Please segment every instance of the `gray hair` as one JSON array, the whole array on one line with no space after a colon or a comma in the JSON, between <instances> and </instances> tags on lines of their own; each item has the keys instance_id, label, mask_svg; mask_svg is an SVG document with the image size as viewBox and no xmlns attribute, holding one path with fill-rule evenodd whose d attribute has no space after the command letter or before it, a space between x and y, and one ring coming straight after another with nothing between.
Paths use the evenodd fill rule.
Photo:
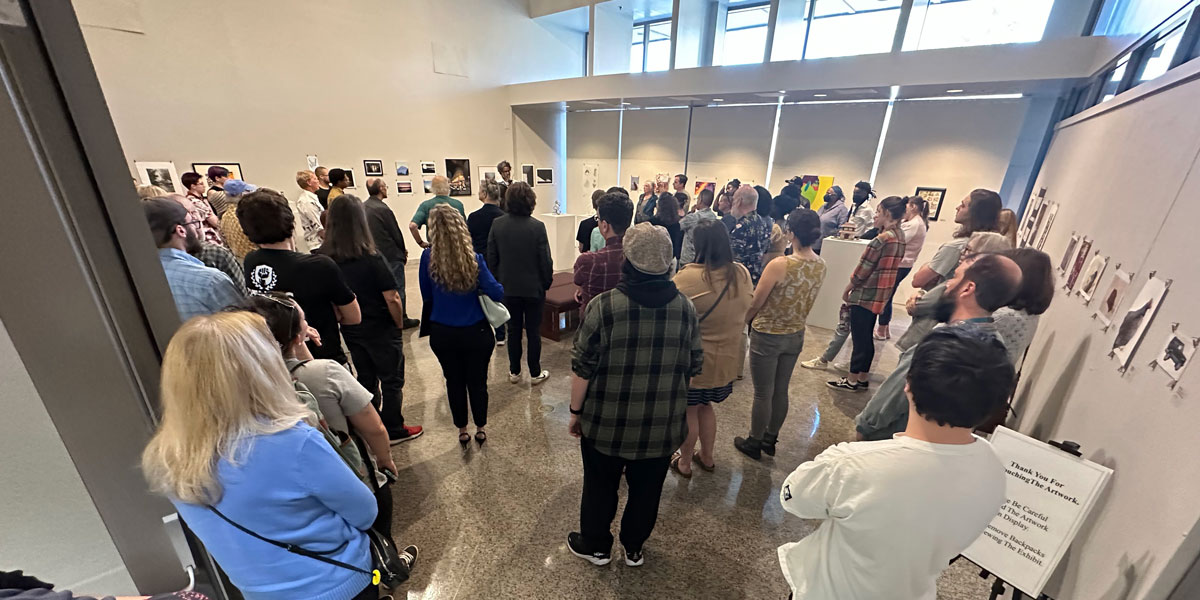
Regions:
<instances>
[{"instance_id":1,"label":"gray hair","mask_svg":"<svg viewBox=\"0 0 1200 600\"><path fill-rule=\"evenodd\" d=\"M450 194L450 186L448 178L444 176L439 175L432 178L432 180L430 188L433 193L437 195L446 196Z\"/></svg>"}]
</instances>

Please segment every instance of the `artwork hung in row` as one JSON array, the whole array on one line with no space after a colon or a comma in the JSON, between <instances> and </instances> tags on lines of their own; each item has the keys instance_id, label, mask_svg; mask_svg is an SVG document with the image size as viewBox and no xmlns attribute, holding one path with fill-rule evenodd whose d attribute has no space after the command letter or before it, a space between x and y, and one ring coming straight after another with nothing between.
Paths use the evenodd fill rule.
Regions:
<instances>
[{"instance_id":1,"label":"artwork hung in row","mask_svg":"<svg viewBox=\"0 0 1200 600\"><path fill-rule=\"evenodd\" d=\"M1065 286L1068 291L1074 290L1080 274L1089 257L1093 241L1085 238L1081 241L1079 251L1075 258L1067 278Z\"/></svg>"},{"instance_id":2,"label":"artwork hung in row","mask_svg":"<svg viewBox=\"0 0 1200 600\"><path fill-rule=\"evenodd\" d=\"M834 183L834 178L831 176L822 176L806 175L799 178L800 196L808 202L809 206L815 210L821 206L824 202L823 198L824 194Z\"/></svg>"},{"instance_id":3,"label":"artwork hung in row","mask_svg":"<svg viewBox=\"0 0 1200 600\"><path fill-rule=\"evenodd\" d=\"M1045 216L1045 221L1039 230L1034 232L1038 237L1036 247L1040 252L1043 248L1055 219L1059 206L1057 203L1048 203L1048 206L1043 206L1042 211Z\"/></svg>"},{"instance_id":4,"label":"artwork hung in row","mask_svg":"<svg viewBox=\"0 0 1200 600\"><path fill-rule=\"evenodd\" d=\"M528 185L533 186L534 184L534 164L522 164L521 167L522 178Z\"/></svg>"},{"instance_id":5,"label":"artwork hung in row","mask_svg":"<svg viewBox=\"0 0 1200 600\"><path fill-rule=\"evenodd\" d=\"M409 165L407 161L395 161L395 172L396 176L402 176L406 177L410 175L410 169Z\"/></svg>"},{"instance_id":6,"label":"artwork hung in row","mask_svg":"<svg viewBox=\"0 0 1200 600\"><path fill-rule=\"evenodd\" d=\"M536 168L537 184L539 185L549 185L554 183L553 168Z\"/></svg>"},{"instance_id":7,"label":"artwork hung in row","mask_svg":"<svg viewBox=\"0 0 1200 600\"><path fill-rule=\"evenodd\" d=\"M497 181L501 179L497 169L493 166L481 166L479 169L479 180L481 184L488 182Z\"/></svg>"},{"instance_id":8,"label":"artwork hung in row","mask_svg":"<svg viewBox=\"0 0 1200 600\"><path fill-rule=\"evenodd\" d=\"M939 220L941 208L947 192L947 188L917 187L914 195L923 199L928 203L928 213L930 221L935 221Z\"/></svg>"},{"instance_id":9,"label":"artwork hung in row","mask_svg":"<svg viewBox=\"0 0 1200 600\"><path fill-rule=\"evenodd\" d=\"M1196 350L1196 338L1188 336L1177 329L1168 335L1165 343L1156 360L1158 366L1166 372L1171 379L1178 381L1194 355Z\"/></svg>"},{"instance_id":10,"label":"artwork hung in row","mask_svg":"<svg viewBox=\"0 0 1200 600\"><path fill-rule=\"evenodd\" d=\"M469 159L455 159L445 158L446 176L449 180L450 188L450 196L468 196L472 194L470 163Z\"/></svg>"},{"instance_id":11,"label":"artwork hung in row","mask_svg":"<svg viewBox=\"0 0 1200 600\"><path fill-rule=\"evenodd\" d=\"M398 195L399 194L412 194L413 190L411 181L396 181Z\"/></svg>"},{"instance_id":12,"label":"artwork hung in row","mask_svg":"<svg viewBox=\"0 0 1200 600\"><path fill-rule=\"evenodd\" d=\"M1093 257L1084 270L1081 279L1081 284L1078 292L1085 301L1085 305L1091 301L1101 278L1107 266L1109 259L1097 252Z\"/></svg>"},{"instance_id":13,"label":"artwork hung in row","mask_svg":"<svg viewBox=\"0 0 1200 600\"><path fill-rule=\"evenodd\" d=\"M382 160L363 160L365 175L369 177L378 177L383 176L383 164Z\"/></svg>"},{"instance_id":14,"label":"artwork hung in row","mask_svg":"<svg viewBox=\"0 0 1200 600\"><path fill-rule=\"evenodd\" d=\"M426 177L422 179L424 192L427 194L432 193L432 181L433 181L431 177Z\"/></svg>"},{"instance_id":15,"label":"artwork hung in row","mask_svg":"<svg viewBox=\"0 0 1200 600\"><path fill-rule=\"evenodd\" d=\"M420 161L421 173L424 175L431 175L436 174L436 164L432 161Z\"/></svg>"},{"instance_id":16,"label":"artwork hung in row","mask_svg":"<svg viewBox=\"0 0 1200 600\"><path fill-rule=\"evenodd\" d=\"M178 183L179 179L173 162L147 162L135 161L138 178L142 185L151 185L156 186L171 193L176 193L182 190L182 184Z\"/></svg>"},{"instance_id":17,"label":"artwork hung in row","mask_svg":"<svg viewBox=\"0 0 1200 600\"><path fill-rule=\"evenodd\" d=\"M1020 229L1019 242L1019 247L1026 247L1035 245L1037 235L1037 230L1036 223L1044 208L1043 204L1044 196L1033 194L1026 205L1025 210L1024 219Z\"/></svg>"},{"instance_id":18,"label":"artwork hung in row","mask_svg":"<svg viewBox=\"0 0 1200 600\"><path fill-rule=\"evenodd\" d=\"M317 155L306 155L306 162L308 170L313 171L319 167L319 163Z\"/></svg>"},{"instance_id":19,"label":"artwork hung in row","mask_svg":"<svg viewBox=\"0 0 1200 600\"><path fill-rule=\"evenodd\" d=\"M706 189L713 193L715 200L716 188L716 180L700 179L696 179L694 189L693 200L697 199L702 191Z\"/></svg>"},{"instance_id":20,"label":"artwork hung in row","mask_svg":"<svg viewBox=\"0 0 1200 600\"><path fill-rule=\"evenodd\" d=\"M598 188L598 165L593 163L584 163L583 168L582 189L585 194L589 194L594 190Z\"/></svg>"},{"instance_id":21,"label":"artwork hung in row","mask_svg":"<svg viewBox=\"0 0 1200 600\"><path fill-rule=\"evenodd\" d=\"M206 176L209 168L214 166L223 167L229 172L229 178L233 179L237 179L245 181L245 177L241 170L239 163L191 163L192 171Z\"/></svg>"},{"instance_id":22,"label":"artwork hung in row","mask_svg":"<svg viewBox=\"0 0 1200 600\"><path fill-rule=\"evenodd\" d=\"M1116 311L1123 299L1125 292L1131 281L1131 275L1117 268L1114 277L1107 290L1101 297L1100 304L1095 315L1097 319L1107 327L1112 323Z\"/></svg>"},{"instance_id":23,"label":"artwork hung in row","mask_svg":"<svg viewBox=\"0 0 1200 600\"><path fill-rule=\"evenodd\" d=\"M1069 242L1065 252L1060 262L1059 270L1065 274L1071 263L1071 261L1075 256L1075 250L1077 249L1080 238L1079 236L1073 234Z\"/></svg>"},{"instance_id":24,"label":"artwork hung in row","mask_svg":"<svg viewBox=\"0 0 1200 600\"><path fill-rule=\"evenodd\" d=\"M669 173L656 173L655 180L656 186L661 187L667 184L671 181L672 177Z\"/></svg>"},{"instance_id":25,"label":"artwork hung in row","mask_svg":"<svg viewBox=\"0 0 1200 600\"><path fill-rule=\"evenodd\" d=\"M1151 323L1169 287L1165 280L1154 277L1150 277L1122 318L1111 350L1118 360L1121 367L1126 367L1150 323Z\"/></svg>"},{"instance_id":26,"label":"artwork hung in row","mask_svg":"<svg viewBox=\"0 0 1200 600\"><path fill-rule=\"evenodd\" d=\"M630 175L630 186L629 190L631 194L635 194L639 193L640 180L640 176L636 175Z\"/></svg>"},{"instance_id":27,"label":"artwork hung in row","mask_svg":"<svg viewBox=\"0 0 1200 600\"><path fill-rule=\"evenodd\" d=\"M344 169L348 184L347 189L352 189L356 187L355 179L353 169L348 168Z\"/></svg>"}]
</instances>

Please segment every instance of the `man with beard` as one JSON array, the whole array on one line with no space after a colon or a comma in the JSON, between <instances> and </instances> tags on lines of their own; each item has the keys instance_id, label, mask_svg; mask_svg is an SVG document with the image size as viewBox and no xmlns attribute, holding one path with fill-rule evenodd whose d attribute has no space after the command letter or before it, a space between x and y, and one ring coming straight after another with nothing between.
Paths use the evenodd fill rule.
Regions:
<instances>
[{"instance_id":1,"label":"man with beard","mask_svg":"<svg viewBox=\"0 0 1200 600\"><path fill-rule=\"evenodd\" d=\"M160 260L181 320L185 321L194 316L214 313L241 300L242 296L228 276L218 270L205 266L201 261L190 254L202 250L202 242L199 230L200 221L188 218L188 213L179 202L164 197L143 200L144 212L159 250Z\"/></svg>"},{"instance_id":2,"label":"man with beard","mask_svg":"<svg viewBox=\"0 0 1200 600\"><path fill-rule=\"evenodd\" d=\"M984 254L964 259L947 285L947 290L934 309L937 322L953 326L968 324L996 335L997 339L1004 341L996 332L992 317L994 311L1010 303L1020 289L1022 274L1019 266L1010 258L997 254ZM896 368L887 378L856 419L857 439L869 441L891 439L894 434L904 431L908 420L908 403L905 387L913 356L921 344L919 343L902 352Z\"/></svg>"}]
</instances>

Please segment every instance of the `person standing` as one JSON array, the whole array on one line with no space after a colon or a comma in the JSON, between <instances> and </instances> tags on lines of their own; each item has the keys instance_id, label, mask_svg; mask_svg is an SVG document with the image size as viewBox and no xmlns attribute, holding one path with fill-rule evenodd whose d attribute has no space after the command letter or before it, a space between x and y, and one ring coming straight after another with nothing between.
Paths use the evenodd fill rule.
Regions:
<instances>
[{"instance_id":1,"label":"person standing","mask_svg":"<svg viewBox=\"0 0 1200 600\"><path fill-rule=\"evenodd\" d=\"M764 267L776 258L785 254L791 237L787 231L786 219L789 214L798 208L798 200L789 196L780 195L772 199L770 211L771 223L771 233L768 248L763 257Z\"/></svg>"},{"instance_id":2,"label":"person standing","mask_svg":"<svg viewBox=\"0 0 1200 600\"><path fill-rule=\"evenodd\" d=\"M597 228L606 241L606 245L598 251L581 254L576 260L573 269L573 282L579 288L576 294L576 299L579 303L581 316L586 314L586 308L591 299L606 291L617 287L622 275L622 267L625 261L623 246L623 238L634 217L634 207L630 198L624 194L611 192L606 194L597 202L598 222Z\"/></svg>"},{"instance_id":3,"label":"person standing","mask_svg":"<svg viewBox=\"0 0 1200 600\"><path fill-rule=\"evenodd\" d=\"M341 332L350 351L360 384L372 392L373 401L387 429L392 445L415 439L424 432L420 426L406 425L402 410L405 360L403 350L403 303L397 287L397 282L384 256L378 252L368 226L366 213L359 199L349 193L333 198L328 209L326 239L316 253L333 259L359 303L361 318L359 324L341 326Z\"/></svg>"},{"instance_id":4,"label":"person standing","mask_svg":"<svg viewBox=\"0 0 1200 600\"><path fill-rule=\"evenodd\" d=\"M869 201L877 196L869 183L865 181L856 182L852 197L853 206L848 209L848 221L854 225L856 237L863 237L874 224L875 209Z\"/></svg>"},{"instance_id":5,"label":"person standing","mask_svg":"<svg viewBox=\"0 0 1200 600\"><path fill-rule=\"evenodd\" d=\"M377 250L383 255L396 281L398 292L402 303L403 329L411 329L419 326L420 320L409 318L407 310L406 280L405 269L408 258L406 246L394 212L384 201L389 195L386 181L380 178L372 178L367 180L367 188L370 196L363 204L369 228Z\"/></svg>"},{"instance_id":6,"label":"person standing","mask_svg":"<svg viewBox=\"0 0 1200 600\"><path fill-rule=\"evenodd\" d=\"M335 168L330 170L328 174L330 185L330 190L326 198L327 203L325 208L337 197L345 193L345 189L349 187L350 183L349 174L344 170L339 168Z\"/></svg>"},{"instance_id":7,"label":"person standing","mask_svg":"<svg viewBox=\"0 0 1200 600\"><path fill-rule=\"evenodd\" d=\"M678 202L680 211L680 218L688 213L690 208L691 198L686 189L689 178L684 174L676 174L672 181L673 194Z\"/></svg>"},{"instance_id":8,"label":"person standing","mask_svg":"<svg viewBox=\"0 0 1200 600\"><path fill-rule=\"evenodd\" d=\"M314 173L318 180L319 187L315 192L321 205L323 210L327 209L328 201L328 197L331 188L329 180L329 170L325 167L319 166L314 169Z\"/></svg>"},{"instance_id":9,"label":"person standing","mask_svg":"<svg viewBox=\"0 0 1200 600\"><path fill-rule=\"evenodd\" d=\"M745 315L751 304L753 289L748 272L743 265L733 262L728 233L723 224L710 219L694 228L696 261L681 268L674 278L675 286L692 302L698 317L704 355L702 372L690 380L687 395L688 436L671 460L671 468L685 478L690 478L696 463L703 470L711 472L714 468L714 452L716 421L713 406L731 396L742 349ZM694 452L699 441L699 452Z\"/></svg>"},{"instance_id":10,"label":"person standing","mask_svg":"<svg viewBox=\"0 0 1200 600\"><path fill-rule=\"evenodd\" d=\"M783 510L804 519L823 519L817 530L802 540L778 548L779 563L793 595L798 598L935 598L939 573L983 532L1005 502L1006 477L1004 465L986 440L974 435L971 430L1005 401L1014 387L1014 370L1004 358L1004 347L967 326L940 328L922 343L913 359L907 382L906 403L910 408L904 434L883 441L836 444L797 468L784 480L779 497Z\"/></svg>"},{"instance_id":11,"label":"person standing","mask_svg":"<svg viewBox=\"0 0 1200 600\"><path fill-rule=\"evenodd\" d=\"M431 210L436 206L442 204L448 204L460 213L465 221L466 217L465 210L461 202L449 196L450 190L449 180L444 176L434 176L431 183L431 189L435 196L424 201L419 205L409 225L409 229L414 239L421 248L428 248L429 244L422 239L420 232L421 227L426 226Z\"/></svg>"},{"instance_id":12,"label":"person standing","mask_svg":"<svg viewBox=\"0 0 1200 600\"><path fill-rule=\"evenodd\" d=\"M248 194L237 205L236 216L248 239L260 247L246 256L244 270L248 287L253 292L264 293L274 291L291 292L304 311L309 322L318 333L320 339L309 340L309 349L314 357L334 360L344 365L349 362L342 348L339 326L358 325L361 321L361 310L354 293L347 284L337 264L327 256L295 252L292 243L294 220L286 198L276 190L262 189Z\"/></svg>"},{"instance_id":13,"label":"person standing","mask_svg":"<svg viewBox=\"0 0 1200 600\"><path fill-rule=\"evenodd\" d=\"M821 221L821 236L812 247L815 253L820 254L823 239L836 235L842 224L848 220L848 209L845 204L844 194L840 186L834 185L826 191L823 198L824 202L817 211Z\"/></svg>"},{"instance_id":14,"label":"person standing","mask_svg":"<svg viewBox=\"0 0 1200 600\"><path fill-rule=\"evenodd\" d=\"M641 223L649 220L654 213L658 197L655 186L655 182L651 179L643 183L643 191L639 198L637 208L634 219L635 223Z\"/></svg>"},{"instance_id":15,"label":"person standing","mask_svg":"<svg viewBox=\"0 0 1200 600\"><path fill-rule=\"evenodd\" d=\"M244 261L247 255L259 247L248 238L236 213L236 208L242 197L258 190L257 186L235 179L227 179L224 183L225 187L223 192L226 208L225 213L221 218L221 225L222 237L239 261Z\"/></svg>"},{"instance_id":16,"label":"person standing","mask_svg":"<svg viewBox=\"0 0 1200 600\"><path fill-rule=\"evenodd\" d=\"M956 210L954 220L959 226L953 235L954 239L941 245L932 258L912 275L912 286L928 291L952 277L968 241L975 232L997 232L999 215L1004 203L997 192L980 188L972 191L962 199Z\"/></svg>"},{"instance_id":17,"label":"person standing","mask_svg":"<svg viewBox=\"0 0 1200 600\"><path fill-rule=\"evenodd\" d=\"M497 172L500 178L498 182L502 187L507 188L513 184L512 175L512 166L510 162L506 160L503 160L497 164Z\"/></svg>"},{"instance_id":18,"label":"person standing","mask_svg":"<svg viewBox=\"0 0 1200 600\"><path fill-rule=\"evenodd\" d=\"M214 165L207 169L206 175L210 186L206 195L206 197L212 207L214 213L219 220L223 218L228 206L226 198L227 194L223 187L230 176L228 169Z\"/></svg>"},{"instance_id":19,"label":"person standing","mask_svg":"<svg viewBox=\"0 0 1200 600\"><path fill-rule=\"evenodd\" d=\"M879 316L878 327L874 337L878 340L886 340L891 338L890 331L890 324L896 291L911 271L922 250L927 231L928 221L928 202L917 196L912 196L905 199L906 205L906 210L903 221L900 226L905 238L905 253L897 275L897 281L892 293Z\"/></svg>"},{"instance_id":20,"label":"person standing","mask_svg":"<svg viewBox=\"0 0 1200 600\"><path fill-rule=\"evenodd\" d=\"M728 182L727 184L717 196L716 201L716 211L719 216L724 216L730 213L732 207L734 194L741 185L741 181L735 178Z\"/></svg>"},{"instance_id":21,"label":"person standing","mask_svg":"<svg viewBox=\"0 0 1200 600\"><path fill-rule=\"evenodd\" d=\"M650 220L651 224L665 228L672 241L673 255L677 260L682 249L683 235L680 227L679 202L675 195L664 193L658 197L654 216Z\"/></svg>"},{"instance_id":22,"label":"person standing","mask_svg":"<svg viewBox=\"0 0 1200 600\"><path fill-rule=\"evenodd\" d=\"M826 263L810 249L820 234L820 217L810 209L798 209L789 214L785 223L793 249L793 254L776 258L768 264L754 293L753 301L745 316L745 321L750 327L750 368L754 394L749 435L745 438L736 437L733 444L741 453L758 460L763 452L774 457L779 433L788 412L790 379L803 346L807 317L823 284L826 273Z\"/></svg>"},{"instance_id":23,"label":"person standing","mask_svg":"<svg viewBox=\"0 0 1200 600\"><path fill-rule=\"evenodd\" d=\"M695 309L668 277L672 261L671 241L664 229L645 223L630 228L625 235L624 277L616 289L602 293L589 303L573 347L569 433L580 440L584 478L580 514L580 531L567 535L569 552L597 566L610 563L613 537L609 528L616 512L621 476L625 477L629 490L620 532L626 566L636 567L644 564L643 546L654 528L670 457L687 436L686 414L688 381L700 374L703 360L702 338Z\"/></svg>"},{"instance_id":24,"label":"person standing","mask_svg":"<svg viewBox=\"0 0 1200 600\"><path fill-rule=\"evenodd\" d=\"M459 442L465 447L472 438L467 431L468 405L476 428L474 439L481 445L485 442L488 405L487 375L491 356L495 346L492 327L486 319L480 304L480 295L486 295L496 302L503 299L505 291L489 271L483 256L473 251L470 235L462 215L451 206L441 203L428 212L428 230L431 238L421 255L419 280L423 301L430 306L430 347L440 363L446 383L448 399L453 420L459 431Z\"/></svg>"},{"instance_id":25,"label":"person standing","mask_svg":"<svg viewBox=\"0 0 1200 600\"><path fill-rule=\"evenodd\" d=\"M187 248L188 253L201 261L205 266L216 269L228 276L241 296L245 296L246 292L245 282L241 264L227 247L201 239L201 243L198 248L194 247ZM200 223L202 219L194 203L184 196L179 194L169 194L163 197L177 202L187 213L187 222Z\"/></svg>"},{"instance_id":26,"label":"person standing","mask_svg":"<svg viewBox=\"0 0 1200 600\"><path fill-rule=\"evenodd\" d=\"M472 240L472 245L475 252L486 256L489 235L495 219L504 215L504 211L500 207L502 190L506 189L504 185L491 181L485 181L480 185L479 198L483 206L469 215L467 219L467 224ZM506 334L507 324L495 328L496 345L503 347L506 343Z\"/></svg>"},{"instance_id":27,"label":"person standing","mask_svg":"<svg viewBox=\"0 0 1200 600\"><path fill-rule=\"evenodd\" d=\"M181 182L186 190L186 198L193 206L193 210L197 212L201 221L202 236L205 241L216 244L224 244L220 232L220 221L206 197L204 179L200 174L193 172L188 172L181 175Z\"/></svg>"},{"instance_id":28,"label":"person standing","mask_svg":"<svg viewBox=\"0 0 1200 600\"><path fill-rule=\"evenodd\" d=\"M826 382L830 388L845 391L860 392L868 390L868 380L875 352L872 333L877 317L892 294L896 284L899 265L905 253L904 235L898 226L905 210L905 199L893 195L882 201L872 223L881 233L867 244L841 298L849 308L850 335L852 343L852 351L848 375L840 380Z\"/></svg>"},{"instance_id":29,"label":"person standing","mask_svg":"<svg viewBox=\"0 0 1200 600\"><path fill-rule=\"evenodd\" d=\"M218 270L207 266L191 254L200 252L203 243L198 230L200 220L189 217L188 211L178 201L165 197L141 200L144 213L157 246L161 264L181 321L186 321L194 316L214 313L241 300L243 295L234 285L230 278Z\"/></svg>"},{"instance_id":30,"label":"person standing","mask_svg":"<svg viewBox=\"0 0 1200 600\"><path fill-rule=\"evenodd\" d=\"M293 237L293 241L297 252L309 253L319 248L323 241L324 231L321 221L321 214L324 209L316 193L319 189L317 176L311 171L297 171L296 176L296 182L301 191L292 204L292 209L297 221Z\"/></svg>"},{"instance_id":31,"label":"person standing","mask_svg":"<svg viewBox=\"0 0 1200 600\"><path fill-rule=\"evenodd\" d=\"M696 199L696 210L683 217L680 221L680 228L683 234L683 238L680 255L680 264L684 265L694 262L696 258L696 251L694 241L694 232L699 225L706 222L715 221L719 219L718 215L711 209L714 199L712 190L706 188L701 190Z\"/></svg>"},{"instance_id":32,"label":"person standing","mask_svg":"<svg viewBox=\"0 0 1200 600\"><path fill-rule=\"evenodd\" d=\"M531 216L536 204L536 195L531 187L523 182L517 182L508 188L505 200L507 213L494 221L489 235L486 255L488 266L505 290L504 303L510 312L511 319L508 323L509 382L515 384L521 382L522 336L524 332L528 346L527 362L532 385L539 385L549 377L549 371L542 369L540 328L545 301L545 294L552 284L553 269L548 240L544 224Z\"/></svg>"},{"instance_id":33,"label":"person standing","mask_svg":"<svg viewBox=\"0 0 1200 600\"><path fill-rule=\"evenodd\" d=\"M762 256L768 247L770 230L765 220L755 212L760 196L752 186L740 186L734 194L733 202L730 213L722 218L729 232L735 260L746 266L751 275L752 280L756 286L763 269Z\"/></svg>"},{"instance_id":34,"label":"person standing","mask_svg":"<svg viewBox=\"0 0 1200 600\"><path fill-rule=\"evenodd\" d=\"M604 195L605 191L597 189L593 193L591 197L591 203L593 211L593 215L580 221L577 231L576 242L577 240L577 249L581 253L590 251L592 233L595 229L598 221L596 214L597 203L600 197Z\"/></svg>"}]
</instances>

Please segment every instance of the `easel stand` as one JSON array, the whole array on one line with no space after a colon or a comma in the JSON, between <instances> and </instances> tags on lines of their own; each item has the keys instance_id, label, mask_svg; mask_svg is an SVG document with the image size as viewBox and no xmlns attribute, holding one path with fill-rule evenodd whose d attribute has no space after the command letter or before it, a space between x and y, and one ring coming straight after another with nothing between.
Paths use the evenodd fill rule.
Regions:
<instances>
[{"instance_id":1,"label":"easel stand","mask_svg":"<svg viewBox=\"0 0 1200 600\"><path fill-rule=\"evenodd\" d=\"M1077 457L1083 457L1078 443L1071 441L1065 441L1061 442L1049 441L1048 444L1064 452ZM997 600L1003 596L1006 591L1007 582L996 576L990 591L989 600ZM1028 597L1023 592L1016 587L1012 585L1012 600L1021 600ZM987 569L981 569L980 574L981 578L986 579L993 576ZM1037 600L1053 600L1044 594L1038 596Z\"/></svg>"}]
</instances>

